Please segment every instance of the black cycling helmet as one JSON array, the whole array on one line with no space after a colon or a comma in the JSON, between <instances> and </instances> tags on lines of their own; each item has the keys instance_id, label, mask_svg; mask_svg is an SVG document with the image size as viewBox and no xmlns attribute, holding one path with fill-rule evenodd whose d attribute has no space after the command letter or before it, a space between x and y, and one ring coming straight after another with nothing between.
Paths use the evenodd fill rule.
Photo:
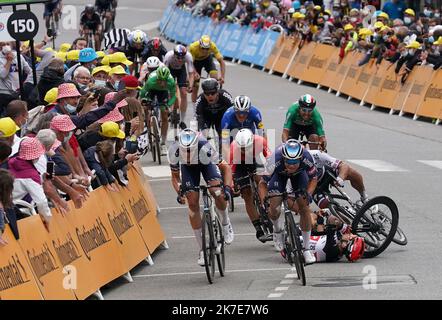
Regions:
<instances>
[{"instance_id":1,"label":"black cycling helmet","mask_svg":"<svg viewBox=\"0 0 442 320\"><path fill-rule=\"evenodd\" d=\"M94 13L95 11L95 6L91 4L87 4L89 5L86 5L85 9L85 13Z\"/></svg>"},{"instance_id":2,"label":"black cycling helmet","mask_svg":"<svg viewBox=\"0 0 442 320\"><path fill-rule=\"evenodd\" d=\"M201 86L202 86L203 93L204 92L217 92L219 89L219 84L217 80L213 78L208 78L203 81Z\"/></svg>"},{"instance_id":3,"label":"black cycling helmet","mask_svg":"<svg viewBox=\"0 0 442 320\"><path fill-rule=\"evenodd\" d=\"M312 110L315 108L316 104L316 100L309 94L306 94L300 97L298 102L300 107Z\"/></svg>"}]
</instances>

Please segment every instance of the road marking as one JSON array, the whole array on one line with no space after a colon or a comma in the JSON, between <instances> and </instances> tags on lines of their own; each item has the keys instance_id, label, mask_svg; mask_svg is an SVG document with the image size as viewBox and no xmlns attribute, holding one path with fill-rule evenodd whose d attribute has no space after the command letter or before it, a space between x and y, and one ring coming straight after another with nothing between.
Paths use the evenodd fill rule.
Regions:
<instances>
[{"instance_id":1,"label":"road marking","mask_svg":"<svg viewBox=\"0 0 442 320\"><path fill-rule=\"evenodd\" d=\"M171 177L171 173L170 168L169 166L152 166L150 167L142 167L144 174L152 178L156 178Z\"/></svg>"},{"instance_id":2,"label":"road marking","mask_svg":"<svg viewBox=\"0 0 442 320\"><path fill-rule=\"evenodd\" d=\"M188 239L195 238L195 236L173 236L170 238L175 239ZM256 234L254 233L245 233L239 234L235 233L235 236L256 236Z\"/></svg>"},{"instance_id":3,"label":"road marking","mask_svg":"<svg viewBox=\"0 0 442 320\"><path fill-rule=\"evenodd\" d=\"M379 160L346 160L360 166L365 167L374 171L379 172L408 172L409 170L402 168L385 161Z\"/></svg>"},{"instance_id":4,"label":"road marking","mask_svg":"<svg viewBox=\"0 0 442 320\"><path fill-rule=\"evenodd\" d=\"M286 285L295 283L294 282L294 280L286 279L288 280L283 280L279 283L282 285Z\"/></svg>"},{"instance_id":5,"label":"road marking","mask_svg":"<svg viewBox=\"0 0 442 320\"><path fill-rule=\"evenodd\" d=\"M422 163L442 170L442 161L430 160L419 160L417 161Z\"/></svg>"},{"instance_id":6,"label":"road marking","mask_svg":"<svg viewBox=\"0 0 442 320\"><path fill-rule=\"evenodd\" d=\"M160 21L155 21L150 23L141 25L134 27L134 29L138 29L144 31L149 31L157 29L159 26Z\"/></svg>"},{"instance_id":7,"label":"road marking","mask_svg":"<svg viewBox=\"0 0 442 320\"><path fill-rule=\"evenodd\" d=\"M168 178L153 179L149 179L149 182L156 182L165 181L169 181L171 180L170 177Z\"/></svg>"},{"instance_id":8,"label":"road marking","mask_svg":"<svg viewBox=\"0 0 442 320\"><path fill-rule=\"evenodd\" d=\"M285 287L277 287L276 286L275 291L286 291L290 288L287 286Z\"/></svg>"},{"instance_id":9,"label":"road marking","mask_svg":"<svg viewBox=\"0 0 442 320\"><path fill-rule=\"evenodd\" d=\"M183 209L187 209L187 206L183 205L183 206L172 207L168 207L160 208L160 210L170 210ZM245 206L245 203L243 202L238 204L236 203L235 202L235 207L238 206ZM201 207L202 209L202 206Z\"/></svg>"},{"instance_id":10,"label":"road marking","mask_svg":"<svg viewBox=\"0 0 442 320\"><path fill-rule=\"evenodd\" d=\"M290 279L294 278L295 279L299 278L298 277L297 274L287 274L285 277L285 278ZM296 272L296 268L294 271Z\"/></svg>"},{"instance_id":11,"label":"road marking","mask_svg":"<svg viewBox=\"0 0 442 320\"><path fill-rule=\"evenodd\" d=\"M284 294L282 293L272 293L268 295L268 298L279 298Z\"/></svg>"},{"instance_id":12,"label":"road marking","mask_svg":"<svg viewBox=\"0 0 442 320\"><path fill-rule=\"evenodd\" d=\"M131 276L134 278L141 278L158 277L179 276L186 275L203 274L207 273L204 271L200 271L202 272L193 272L173 273L156 274L144 275L139 275ZM287 270L287 268L264 268L262 269L246 269L230 270L226 270L226 273L231 273L250 272L271 271L278 271Z\"/></svg>"}]
</instances>

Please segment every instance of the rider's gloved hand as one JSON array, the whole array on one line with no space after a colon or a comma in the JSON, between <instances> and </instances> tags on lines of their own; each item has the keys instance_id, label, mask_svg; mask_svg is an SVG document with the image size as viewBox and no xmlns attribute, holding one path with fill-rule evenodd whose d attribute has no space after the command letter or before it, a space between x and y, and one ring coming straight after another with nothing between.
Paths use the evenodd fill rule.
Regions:
<instances>
[{"instance_id":1,"label":"rider's gloved hand","mask_svg":"<svg viewBox=\"0 0 442 320\"><path fill-rule=\"evenodd\" d=\"M232 198L232 188L229 186L224 186L225 200L229 200L227 199Z\"/></svg>"},{"instance_id":2,"label":"rider's gloved hand","mask_svg":"<svg viewBox=\"0 0 442 320\"><path fill-rule=\"evenodd\" d=\"M336 184L340 187L344 187L344 180L340 177L338 176L336 179Z\"/></svg>"},{"instance_id":3,"label":"rider's gloved hand","mask_svg":"<svg viewBox=\"0 0 442 320\"><path fill-rule=\"evenodd\" d=\"M185 203L185 200L183 196L179 195L177 197L177 202L182 205L186 204Z\"/></svg>"}]
</instances>

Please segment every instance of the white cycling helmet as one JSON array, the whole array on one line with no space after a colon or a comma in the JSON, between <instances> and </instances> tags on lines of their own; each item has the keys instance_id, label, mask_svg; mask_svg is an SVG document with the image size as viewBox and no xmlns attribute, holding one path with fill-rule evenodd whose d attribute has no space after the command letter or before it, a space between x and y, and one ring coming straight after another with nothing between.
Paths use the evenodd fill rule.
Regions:
<instances>
[{"instance_id":1,"label":"white cycling helmet","mask_svg":"<svg viewBox=\"0 0 442 320\"><path fill-rule=\"evenodd\" d=\"M147 37L146 33L140 30L135 30L131 32L130 32L128 36L128 41L132 44L138 44L147 43Z\"/></svg>"},{"instance_id":2,"label":"white cycling helmet","mask_svg":"<svg viewBox=\"0 0 442 320\"><path fill-rule=\"evenodd\" d=\"M158 68L160 66L161 62L159 58L155 56L151 56L146 60L147 68L150 70L154 70Z\"/></svg>"},{"instance_id":3,"label":"white cycling helmet","mask_svg":"<svg viewBox=\"0 0 442 320\"><path fill-rule=\"evenodd\" d=\"M187 128L185 129L179 133L178 142L179 140L179 146L184 149L189 149L197 145L198 145L198 134L199 133L194 130Z\"/></svg>"},{"instance_id":4,"label":"white cycling helmet","mask_svg":"<svg viewBox=\"0 0 442 320\"><path fill-rule=\"evenodd\" d=\"M302 158L304 149L303 145L298 141L294 139L290 139L285 142L285 143L282 148L282 156L287 160L299 160Z\"/></svg>"},{"instance_id":5,"label":"white cycling helmet","mask_svg":"<svg viewBox=\"0 0 442 320\"><path fill-rule=\"evenodd\" d=\"M237 96L234 101L234 108L236 112L249 112L251 107L251 101L249 97L244 95L239 95L241 96Z\"/></svg>"},{"instance_id":6,"label":"white cycling helmet","mask_svg":"<svg viewBox=\"0 0 442 320\"><path fill-rule=\"evenodd\" d=\"M249 148L253 146L254 138L253 132L250 129L244 128L240 130L235 137L235 141L237 145L241 148Z\"/></svg>"}]
</instances>

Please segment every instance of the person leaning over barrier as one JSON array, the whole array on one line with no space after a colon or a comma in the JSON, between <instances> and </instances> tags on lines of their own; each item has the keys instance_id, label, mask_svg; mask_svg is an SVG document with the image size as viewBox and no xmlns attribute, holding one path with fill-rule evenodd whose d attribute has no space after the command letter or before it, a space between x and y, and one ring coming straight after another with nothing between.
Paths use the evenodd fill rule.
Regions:
<instances>
[{"instance_id":1,"label":"person leaning over barrier","mask_svg":"<svg viewBox=\"0 0 442 320\"><path fill-rule=\"evenodd\" d=\"M12 208L13 204L12 199L12 195L14 183L14 178L8 171L4 169L0 169L0 247L8 244L7 240L3 236L4 231L6 222L7 222L5 210L9 208Z\"/></svg>"}]
</instances>

